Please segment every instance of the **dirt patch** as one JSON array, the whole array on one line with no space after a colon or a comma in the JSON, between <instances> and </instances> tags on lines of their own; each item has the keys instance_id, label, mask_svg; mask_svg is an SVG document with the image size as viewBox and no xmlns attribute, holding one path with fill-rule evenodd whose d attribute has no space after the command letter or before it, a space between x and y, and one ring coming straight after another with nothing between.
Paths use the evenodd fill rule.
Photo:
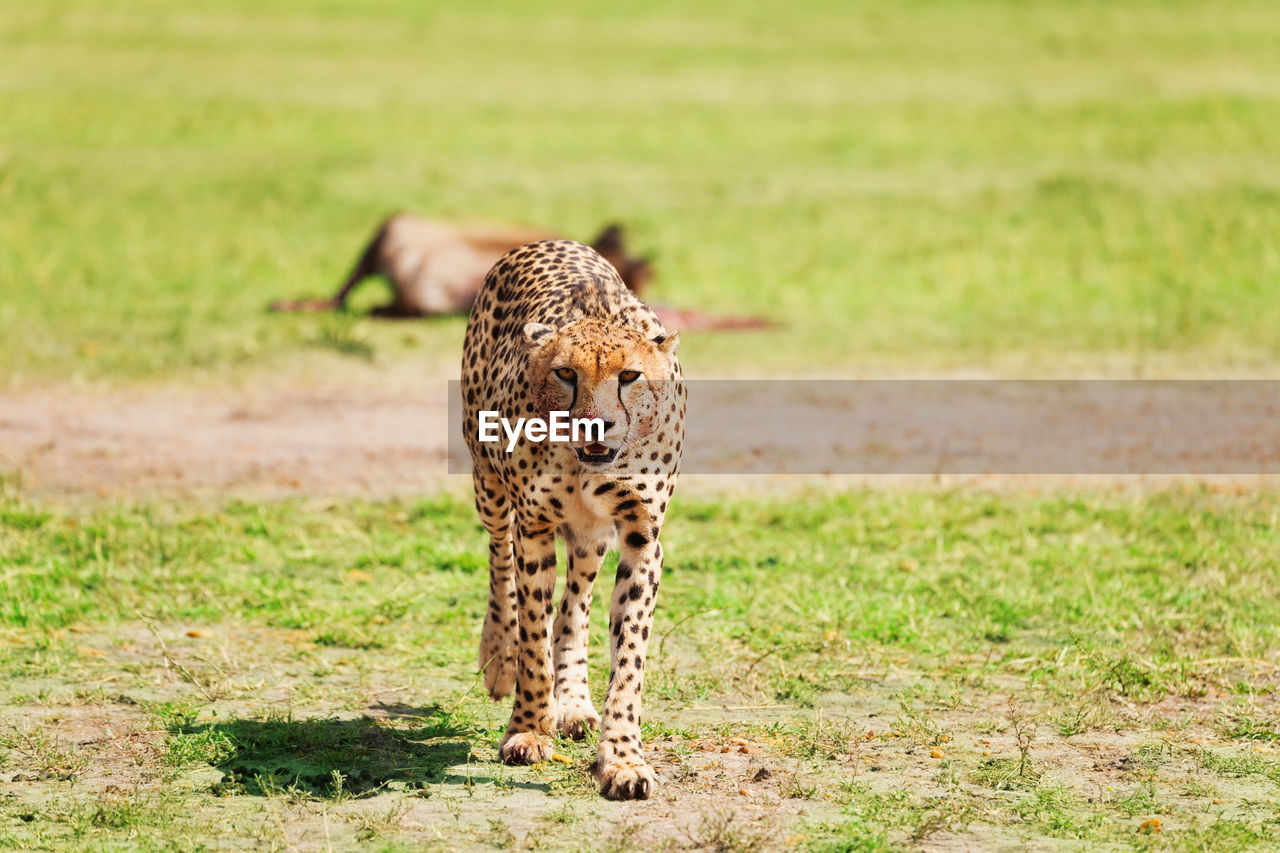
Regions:
<instances>
[{"instance_id":1,"label":"dirt patch","mask_svg":"<svg viewBox=\"0 0 1280 853\"><path fill-rule=\"evenodd\" d=\"M16 786L32 786L39 782L74 782L81 790L94 791L123 790L156 781L155 762L162 751L166 733L134 703L113 703L109 714L97 705L31 706L6 734L5 741L11 754L9 763L16 767L5 780Z\"/></svg>"},{"instance_id":2,"label":"dirt patch","mask_svg":"<svg viewBox=\"0 0 1280 853\"><path fill-rule=\"evenodd\" d=\"M1051 383L975 392L963 383L874 383L849 390L850 383L709 382L699 386L702 399L690 411L685 491L790 487L806 480L883 486L970 485L987 489L1162 485L1193 480L1235 490L1280 483L1280 476L1247 472L1275 470L1280 437L1280 392L1255 396L1238 386L1187 383L1184 392L1160 388L1144 397L1108 388L1103 396L1147 419L1147 432L1105 435L1120 425L1112 404L1064 405L1062 388ZM326 382L262 382L239 388L32 389L0 395L0 471L18 479L29 494L90 497L205 496L279 497L292 495L390 497L470 484L465 474L448 478L450 452L458 471L461 443L450 410L448 381L369 373ZM1183 404L1215 415L1170 432L1160 412ZM1237 471L1233 474L1133 474L1133 470L1206 472ZM991 475L971 471L1043 469L1048 473ZM948 413L972 411L959 425ZM1107 459L1116 462L1116 473L1106 473Z\"/></svg>"},{"instance_id":3,"label":"dirt patch","mask_svg":"<svg viewBox=\"0 0 1280 853\"><path fill-rule=\"evenodd\" d=\"M384 496L418 493L438 485L444 474L446 406L443 383L423 383L422 387L368 388L348 385L330 388L268 387L202 390L171 388L76 392L47 389L10 394L0 399L0 465L21 479L23 486L33 494L95 495L106 499L130 496L233 494L270 497L295 494Z\"/></svg>"}]
</instances>

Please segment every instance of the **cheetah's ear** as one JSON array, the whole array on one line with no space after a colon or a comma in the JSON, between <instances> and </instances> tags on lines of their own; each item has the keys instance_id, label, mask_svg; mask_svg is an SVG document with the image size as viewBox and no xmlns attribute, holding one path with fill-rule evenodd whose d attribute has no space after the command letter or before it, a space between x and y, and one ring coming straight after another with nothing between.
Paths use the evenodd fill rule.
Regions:
<instances>
[{"instance_id":1,"label":"cheetah's ear","mask_svg":"<svg viewBox=\"0 0 1280 853\"><path fill-rule=\"evenodd\" d=\"M672 331L659 334L650 340L663 353L670 356L674 356L679 344L679 332Z\"/></svg>"},{"instance_id":2,"label":"cheetah's ear","mask_svg":"<svg viewBox=\"0 0 1280 853\"><path fill-rule=\"evenodd\" d=\"M555 331L552 327L542 324L534 323L528 323L523 328L523 334L526 345L529 349L535 349L548 341L550 337Z\"/></svg>"}]
</instances>

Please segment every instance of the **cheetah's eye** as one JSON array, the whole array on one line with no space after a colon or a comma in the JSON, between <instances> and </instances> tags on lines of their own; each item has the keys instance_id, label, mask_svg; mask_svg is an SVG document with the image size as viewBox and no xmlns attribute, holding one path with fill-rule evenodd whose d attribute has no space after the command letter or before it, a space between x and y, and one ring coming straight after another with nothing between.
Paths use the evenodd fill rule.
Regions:
<instances>
[{"instance_id":1,"label":"cheetah's eye","mask_svg":"<svg viewBox=\"0 0 1280 853\"><path fill-rule=\"evenodd\" d=\"M621 383L629 383L634 381L639 378L641 372L634 370L625 370L618 373L618 378Z\"/></svg>"},{"instance_id":2,"label":"cheetah's eye","mask_svg":"<svg viewBox=\"0 0 1280 853\"><path fill-rule=\"evenodd\" d=\"M556 375L561 379L567 382L573 382L577 378L575 373L571 368L563 367L555 370Z\"/></svg>"}]
</instances>

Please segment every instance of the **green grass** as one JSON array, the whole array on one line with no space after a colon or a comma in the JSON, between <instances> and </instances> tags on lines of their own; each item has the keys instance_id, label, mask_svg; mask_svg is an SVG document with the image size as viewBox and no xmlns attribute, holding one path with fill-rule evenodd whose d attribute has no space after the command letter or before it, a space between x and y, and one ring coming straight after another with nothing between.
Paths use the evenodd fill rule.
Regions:
<instances>
[{"instance_id":1,"label":"green grass","mask_svg":"<svg viewBox=\"0 0 1280 853\"><path fill-rule=\"evenodd\" d=\"M400 376L455 361L463 319L400 323L266 314L271 299L330 292L381 215L398 208L446 218L528 222L584 237L619 219L659 269L653 300L711 311L776 315L780 329L743 335L688 335L681 354L688 374L844 374L880 369L1272 369L1280 360L1280 166L1280 6L1270 2L984 0L783 4L455 3L52 1L0 6L0 387L99 380L188 382L330 367L340 357ZM663 541L669 558L647 673L645 731L667 800L621 805L600 801L587 769L594 743L556 742L565 762L509 769L495 759L508 708L481 697L473 661L486 590L485 539L466 500L119 503L71 510L0 486L0 849L288 849L897 850L931 846L1241 850L1280 847L1280 677L1280 497L1272 491L1054 494L903 491L677 501ZM605 687L604 620L598 606L590 666L597 696ZM355 308L380 300L370 284Z\"/></svg>"},{"instance_id":2,"label":"green grass","mask_svg":"<svg viewBox=\"0 0 1280 853\"><path fill-rule=\"evenodd\" d=\"M193 741L205 750L195 758L226 769L227 776L213 791L218 794L263 793L283 789L334 799L374 792L394 782L420 789L446 778L445 768L467 761L471 750L465 736L473 733L471 727L452 724L447 715L436 709L424 712L432 723L407 729L360 720L321 719L300 721L284 716L182 727L170 742L170 749L181 755L186 743Z\"/></svg>"},{"instance_id":3,"label":"green grass","mask_svg":"<svg viewBox=\"0 0 1280 853\"><path fill-rule=\"evenodd\" d=\"M1280 141L1280 7L1270 2L963 2L756 4L411 4L399 2L110 3L55 0L0 8L0 323L0 375L19 383L74 377L123 379L276 367L319 347L387 362L455 352L463 321L361 325L357 336L322 319L265 315L271 298L325 293L337 283L380 215L402 207L441 217L527 221L585 238L607 219L628 222L638 248L655 253L660 277L655 299L712 310L778 314L785 327L762 335L693 337L684 354L690 370L835 371L882 365L1060 364L1062 360L1273 365L1277 359L1280 180L1273 153Z\"/></svg>"},{"instance_id":4,"label":"green grass","mask_svg":"<svg viewBox=\"0 0 1280 853\"><path fill-rule=\"evenodd\" d=\"M1010 497L968 493L806 494L799 500L678 501L668 535L672 557L665 582L680 605L665 612L673 623L683 619L713 646L782 659L857 651L866 654L907 653L925 660L984 653L1055 658L1065 646L1078 667L1125 696L1159 692L1190 677L1175 665L1188 657L1262 657L1280 641L1280 589L1272 568L1280 547L1280 504L1268 493L1245 499L1198 490L1138 498L1070 496ZM319 645L358 649L398 648L408 640L405 628L469 636L483 610L486 541L467 503L444 497L411 503L345 504L316 510L301 502L227 505L215 513L149 504L79 516L41 510L12 497L0 519L0 550L7 593L0 625L47 631L94 619L245 620L274 627L309 630Z\"/></svg>"},{"instance_id":5,"label":"green grass","mask_svg":"<svg viewBox=\"0 0 1280 853\"><path fill-rule=\"evenodd\" d=\"M664 538L668 559L647 680L646 737L663 755L665 785L695 820L683 829L712 848L768 849L795 834L822 850L910 849L941 833L958 833L991 845L1035 838L1093 844L1153 842L1137 825L1158 816L1164 840L1181 849L1238 849L1280 841L1272 693L1280 609L1274 565L1280 550L1280 498L1268 491L1242 496L1195 489L1138 497L1116 494L1049 496L900 492L678 502ZM571 762L518 771L497 764L494 751L508 711L481 698L473 675L475 642L485 607L485 538L468 504L448 497L406 502L234 503L215 509L137 504L71 512L9 496L0 515L0 678L0 772L31 773L44 798L21 797L0 809L0 838L13 842L30 822L52 848L88 841L109 846L144 830L156 839L205 838L226 810L240 838L281 838L332 813L337 838L374 846L423 840L401 821L425 808L479 844L510 840L512 826L488 823L509 808L523 808L560 843L623 816L603 809L585 768L593 745L560 742ZM730 807L743 784L808 805L799 823L753 824ZM700 744L762 743L766 781L716 770ZM98 740L65 728L101 719L150 745L132 765L96 752ZM596 614L592 685L605 686L604 623ZM139 778L103 792L94 781L104 766ZM616 849L650 849L646 840L620 838Z\"/></svg>"}]
</instances>

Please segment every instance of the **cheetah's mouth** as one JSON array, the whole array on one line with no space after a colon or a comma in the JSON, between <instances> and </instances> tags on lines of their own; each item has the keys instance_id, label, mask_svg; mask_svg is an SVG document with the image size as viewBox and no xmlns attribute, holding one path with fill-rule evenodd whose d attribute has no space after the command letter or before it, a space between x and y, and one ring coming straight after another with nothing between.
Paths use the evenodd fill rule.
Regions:
<instances>
[{"instance_id":1,"label":"cheetah's mouth","mask_svg":"<svg viewBox=\"0 0 1280 853\"><path fill-rule=\"evenodd\" d=\"M574 448L576 454L581 462L591 465L606 465L613 462L619 451L615 448L611 448L599 442L594 442L581 447Z\"/></svg>"}]
</instances>

